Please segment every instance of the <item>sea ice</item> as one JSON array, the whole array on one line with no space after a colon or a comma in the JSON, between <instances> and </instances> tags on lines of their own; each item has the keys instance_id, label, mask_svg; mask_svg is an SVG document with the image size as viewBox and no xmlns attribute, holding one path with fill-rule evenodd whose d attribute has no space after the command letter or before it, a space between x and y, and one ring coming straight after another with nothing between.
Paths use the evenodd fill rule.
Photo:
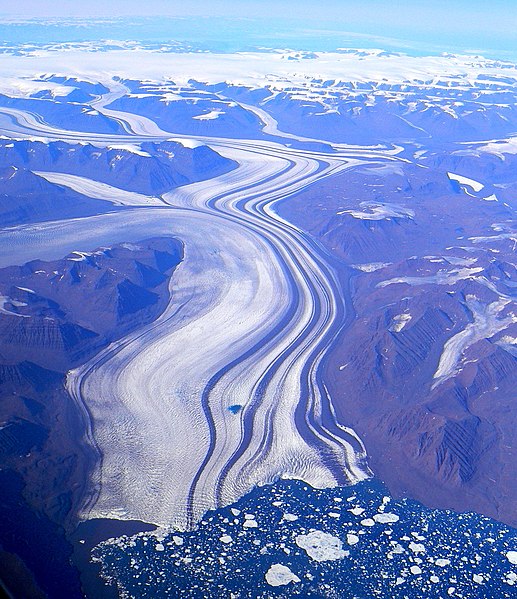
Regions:
<instances>
[{"instance_id":1,"label":"sea ice","mask_svg":"<svg viewBox=\"0 0 517 599\"><path fill-rule=\"evenodd\" d=\"M439 566L440 567L444 567L450 564L451 563L449 559L446 559L440 558L435 561L435 565Z\"/></svg>"},{"instance_id":2,"label":"sea ice","mask_svg":"<svg viewBox=\"0 0 517 599\"><path fill-rule=\"evenodd\" d=\"M424 545L419 543L411 542L409 545L409 549L414 553L425 553L425 547Z\"/></svg>"},{"instance_id":3,"label":"sea ice","mask_svg":"<svg viewBox=\"0 0 517 599\"><path fill-rule=\"evenodd\" d=\"M298 535L295 539L296 544L301 548L305 550L309 557L319 562L343 559L346 555L342 548L342 543L340 539L325 532L316 530L306 535Z\"/></svg>"},{"instance_id":4,"label":"sea ice","mask_svg":"<svg viewBox=\"0 0 517 599\"><path fill-rule=\"evenodd\" d=\"M375 525L375 521L374 520L370 518L366 518L361 521L361 524L362 526L371 527Z\"/></svg>"},{"instance_id":5,"label":"sea ice","mask_svg":"<svg viewBox=\"0 0 517 599\"><path fill-rule=\"evenodd\" d=\"M223 543L226 544L228 544L232 542L232 537L229 535L222 535L219 540Z\"/></svg>"},{"instance_id":6,"label":"sea ice","mask_svg":"<svg viewBox=\"0 0 517 599\"><path fill-rule=\"evenodd\" d=\"M389 513L379 513L381 514L376 514L372 517L376 522L385 524L390 523L394 523L398 521L399 521L399 516L395 514Z\"/></svg>"},{"instance_id":7,"label":"sea ice","mask_svg":"<svg viewBox=\"0 0 517 599\"><path fill-rule=\"evenodd\" d=\"M292 522L298 520L298 516L297 516L294 514L289 513L285 513L283 516L283 520L290 522Z\"/></svg>"},{"instance_id":8,"label":"sea ice","mask_svg":"<svg viewBox=\"0 0 517 599\"><path fill-rule=\"evenodd\" d=\"M296 583L300 582L300 578L293 573L288 567L281 564L273 564L265 574L265 578L268 584L272 586L284 586L292 582Z\"/></svg>"}]
</instances>

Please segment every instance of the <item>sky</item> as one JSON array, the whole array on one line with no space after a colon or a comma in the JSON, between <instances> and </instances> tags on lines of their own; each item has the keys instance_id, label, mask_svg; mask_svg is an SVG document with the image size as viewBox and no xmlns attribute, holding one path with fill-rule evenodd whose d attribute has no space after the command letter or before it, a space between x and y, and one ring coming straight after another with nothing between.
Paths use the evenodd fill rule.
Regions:
<instances>
[{"instance_id":1,"label":"sky","mask_svg":"<svg viewBox=\"0 0 517 599\"><path fill-rule=\"evenodd\" d=\"M502 56L509 53L517 55L517 0L259 0L47 0L0 0L0 14L27 17L108 17L131 16L215 17L276 20L278 25L287 20L295 21L297 26L292 29L293 37L306 30L320 31L323 37L327 31L344 31L362 35L410 40L438 47L443 46L443 52L458 46L465 50L499 49Z\"/></svg>"},{"instance_id":2,"label":"sky","mask_svg":"<svg viewBox=\"0 0 517 599\"><path fill-rule=\"evenodd\" d=\"M509 30L516 27L517 3L513 0L299 0L189 0L67 0L1 0L0 13L27 16L113 16L136 15L203 16L229 16L291 18L295 16L302 18L346 22L369 22L373 24L412 26L419 28L424 25L429 27L466 28L479 31L493 27Z\"/></svg>"}]
</instances>

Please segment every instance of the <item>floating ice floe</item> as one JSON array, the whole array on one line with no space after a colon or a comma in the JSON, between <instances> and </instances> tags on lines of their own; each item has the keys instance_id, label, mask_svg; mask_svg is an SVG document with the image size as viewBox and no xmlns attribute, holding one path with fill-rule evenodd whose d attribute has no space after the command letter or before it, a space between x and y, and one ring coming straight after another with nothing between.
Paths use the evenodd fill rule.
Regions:
<instances>
[{"instance_id":1,"label":"floating ice floe","mask_svg":"<svg viewBox=\"0 0 517 599\"><path fill-rule=\"evenodd\" d=\"M281 564L273 564L266 573L265 576L266 582L271 586L277 587L278 586L284 586L292 582L297 583L301 581L299 577L294 574L288 567Z\"/></svg>"},{"instance_id":2,"label":"floating ice floe","mask_svg":"<svg viewBox=\"0 0 517 599\"><path fill-rule=\"evenodd\" d=\"M297 516L294 514L289 513L285 513L282 519L289 522L293 522L297 520L298 520L298 516Z\"/></svg>"},{"instance_id":3,"label":"floating ice floe","mask_svg":"<svg viewBox=\"0 0 517 599\"><path fill-rule=\"evenodd\" d=\"M421 553L425 553L425 547L423 544L419 543L412 542L409 544L409 548L414 554Z\"/></svg>"},{"instance_id":4,"label":"floating ice floe","mask_svg":"<svg viewBox=\"0 0 517 599\"><path fill-rule=\"evenodd\" d=\"M301 548L305 550L309 557L319 562L343 559L346 555L342 548L342 543L340 539L325 532L316 530L311 532L306 535L298 535L295 539L296 544Z\"/></svg>"},{"instance_id":5,"label":"floating ice floe","mask_svg":"<svg viewBox=\"0 0 517 599\"><path fill-rule=\"evenodd\" d=\"M226 544L227 544L231 543L233 540L231 536L229 535L222 535L219 540L223 543Z\"/></svg>"},{"instance_id":6,"label":"floating ice floe","mask_svg":"<svg viewBox=\"0 0 517 599\"><path fill-rule=\"evenodd\" d=\"M450 565L451 561L449 559L439 558L435 560L435 565L439 567L445 567L449 565Z\"/></svg>"},{"instance_id":7,"label":"floating ice floe","mask_svg":"<svg viewBox=\"0 0 517 599\"><path fill-rule=\"evenodd\" d=\"M379 513L381 514L374 514L373 518L377 523L381 523L385 524L398 522L399 520L399 516L395 514L389 513Z\"/></svg>"},{"instance_id":8,"label":"floating ice floe","mask_svg":"<svg viewBox=\"0 0 517 599\"><path fill-rule=\"evenodd\" d=\"M374 520L371 518L366 518L361 521L361 525L367 527L371 527L375 525L375 520Z\"/></svg>"}]
</instances>

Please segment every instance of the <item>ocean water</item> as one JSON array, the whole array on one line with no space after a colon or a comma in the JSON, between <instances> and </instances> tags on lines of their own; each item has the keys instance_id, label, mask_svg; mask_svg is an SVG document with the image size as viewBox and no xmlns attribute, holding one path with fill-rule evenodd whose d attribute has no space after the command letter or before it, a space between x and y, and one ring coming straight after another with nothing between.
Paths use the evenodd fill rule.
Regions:
<instances>
[{"instance_id":1,"label":"ocean water","mask_svg":"<svg viewBox=\"0 0 517 599\"><path fill-rule=\"evenodd\" d=\"M370 480L351 487L316 490L299 481L280 481L272 485L257 488L232 506L206 514L196 530L188 533L173 532L157 534L141 533L135 536L107 540L93 549L93 559L101 565L103 577L118 589L122 597L148 598L155 597L250 599L284 597L362 599L377 597L399 599L463 598L500 599L517 597L517 565L511 564L512 551L517 551L517 531L480 515L427 509L415 501L392 499L379 481ZM280 570L287 573L288 584L273 585L279 580L273 575Z\"/></svg>"},{"instance_id":2,"label":"ocean water","mask_svg":"<svg viewBox=\"0 0 517 599\"><path fill-rule=\"evenodd\" d=\"M382 27L361 28L345 22L336 23L331 21L322 14L320 20L308 19L300 15L291 19L277 19L265 14L260 18L248 18L225 16L187 17L129 17L88 19L84 18L39 18L15 20L0 16L0 48L8 49L18 45L114 40L134 40L147 45L172 43L177 45L177 51L197 51L230 52L277 48L310 51L332 51L342 48L380 49L412 55L438 55L444 51L456 53L481 54L489 58L517 61L517 51L514 44L502 34L487 32L479 39L458 28L453 34L434 30L418 34L401 26L387 33Z\"/></svg>"}]
</instances>

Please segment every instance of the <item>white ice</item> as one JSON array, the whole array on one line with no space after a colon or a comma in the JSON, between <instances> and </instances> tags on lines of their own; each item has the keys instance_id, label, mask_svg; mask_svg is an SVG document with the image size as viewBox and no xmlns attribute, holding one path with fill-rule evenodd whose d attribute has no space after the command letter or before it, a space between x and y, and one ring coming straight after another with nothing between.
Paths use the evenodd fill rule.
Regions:
<instances>
[{"instance_id":1,"label":"white ice","mask_svg":"<svg viewBox=\"0 0 517 599\"><path fill-rule=\"evenodd\" d=\"M26 318L30 317L29 315L16 313L6 308L6 304L10 304L16 307L22 307L27 305L26 303L15 300L7 296L0 296L0 313L11 316Z\"/></svg>"},{"instance_id":2,"label":"white ice","mask_svg":"<svg viewBox=\"0 0 517 599\"><path fill-rule=\"evenodd\" d=\"M219 118L220 115L224 114L224 112L220 110L213 110L207 113L192 117L194 121L195 120L199 120L202 121L213 120Z\"/></svg>"},{"instance_id":3,"label":"white ice","mask_svg":"<svg viewBox=\"0 0 517 599\"><path fill-rule=\"evenodd\" d=\"M447 380L455 374L460 367L461 358L467 349L479 341L493 336L517 321L517 316L513 314L500 318L500 313L509 303L510 299L502 298L488 305L484 305L474 298L467 298L467 306L471 312L473 321L462 330L454 335L445 343L434 378L435 382L433 388Z\"/></svg>"},{"instance_id":4,"label":"white ice","mask_svg":"<svg viewBox=\"0 0 517 599\"><path fill-rule=\"evenodd\" d=\"M339 560L344 558L346 555L342 548L342 541L337 537L331 535L320 530L316 530L304 535L300 535L296 536L295 541L300 548L304 549L310 558L318 562Z\"/></svg>"},{"instance_id":5,"label":"white ice","mask_svg":"<svg viewBox=\"0 0 517 599\"><path fill-rule=\"evenodd\" d=\"M391 326L390 324L389 330L393 332L400 332L408 323L412 318L411 314L407 313L403 313L394 317Z\"/></svg>"},{"instance_id":6,"label":"white ice","mask_svg":"<svg viewBox=\"0 0 517 599\"><path fill-rule=\"evenodd\" d=\"M300 582L300 578L293 573L288 567L281 564L272 564L265 575L266 582L271 586L275 587L280 586L284 586L290 584L291 582L296 583Z\"/></svg>"},{"instance_id":7,"label":"white ice","mask_svg":"<svg viewBox=\"0 0 517 599\"><path fill-rule=\"evenodd\" d=\"M109 201L115 205L132 206L163 206L163 201L158 198L153 196L149 196L121 189L89 178L63 173L35 171L34 173L50 182L58 185L67 187L81 194L94 199Z\"/></svg>"},{"instance_id":8,"label":"white ice","mask_svg":"<svg viewBox=\"0 0 517 599\"><path fill-rule=\"evenodd\" d=\"M461 185L465 185L471 187L475 192L479 192L484 188L483 184L472 179L454 173L448 172L447 174L450 180L456 181Z\"/></svg>"}]
</instances>

